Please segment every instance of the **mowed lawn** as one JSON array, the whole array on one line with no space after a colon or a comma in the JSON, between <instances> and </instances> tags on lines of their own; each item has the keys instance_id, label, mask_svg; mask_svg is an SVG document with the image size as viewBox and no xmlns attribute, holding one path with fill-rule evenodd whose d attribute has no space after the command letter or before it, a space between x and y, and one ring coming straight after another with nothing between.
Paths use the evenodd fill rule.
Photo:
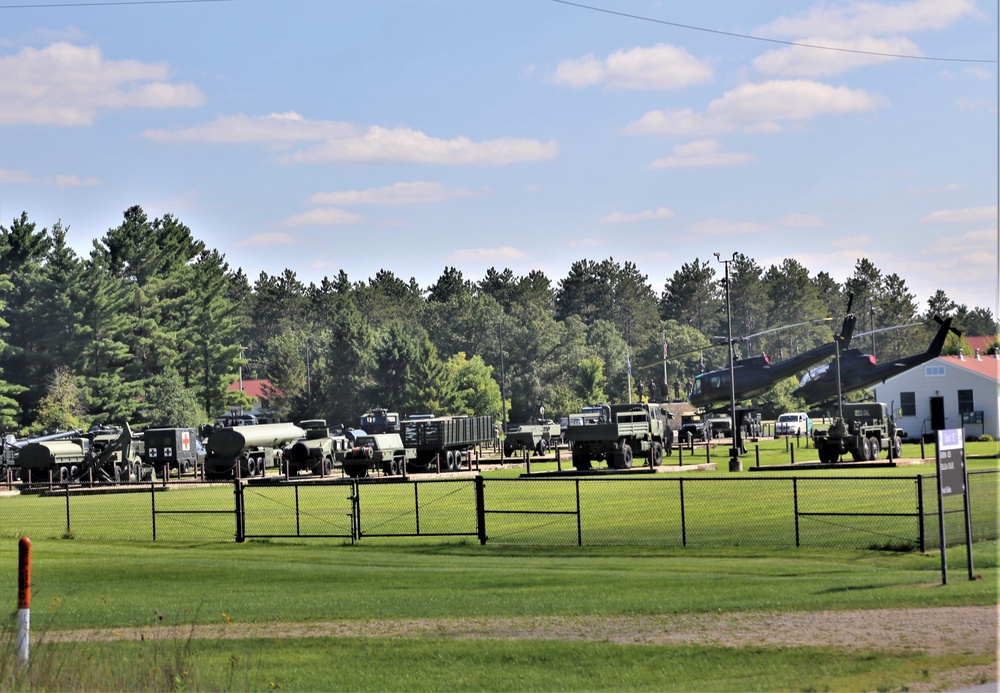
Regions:
<instances>
[{"instance_id":1,"label":"mowed lawn","mask_svg":"<svg viewBox=\"0 0 1000 693\"><path fill-rule=\"evenodd\" d=\"M996 541L977 544L973 555L978 580L967 580L964 549L949 549L949 585L942 586L939 554L801 549L772 550L685 548L554 548L482 546L467 540L350 544L330 540L196 543L122 543L37 539L33 546L33 669L15 678L11 688L26 690L276 690L894 690L972 667L995 664L995 651L949 654L788 646L622 644L536 637L518 639L450 637L447 630L419 637L267 637L268 624L382 622L402 619L429 622L463 619L640 617L644 615L835 610L997 604ZM172 641L46 643L45 634L72 629L149 629L187 624L217 624L221 629L254 623L261 636L238 640L185 636ZM17 541L0 543L4 594L16 595ZM0 663L5 682L14 670L9 628Z\"/></svg>"}]
</instances>

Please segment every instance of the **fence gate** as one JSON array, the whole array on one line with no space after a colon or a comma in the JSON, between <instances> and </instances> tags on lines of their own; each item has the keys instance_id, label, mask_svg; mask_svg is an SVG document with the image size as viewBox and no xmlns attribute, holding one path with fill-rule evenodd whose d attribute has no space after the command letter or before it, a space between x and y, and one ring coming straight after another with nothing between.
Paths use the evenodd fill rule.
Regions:
<instances>
[{"instance_id":1,"label":"fence gate","mask_svg":"<svg viewBox=\"0 0 1000 693\"><path fill-rule=\"evenodd\" d=\"M260 538L342 538L354 540L357 534L355 524L356 483L349 479L333 479L325 481L309 481L297 483L239 484L237 513L242 519L237 541Z\"/></svg>"}]
</instances>

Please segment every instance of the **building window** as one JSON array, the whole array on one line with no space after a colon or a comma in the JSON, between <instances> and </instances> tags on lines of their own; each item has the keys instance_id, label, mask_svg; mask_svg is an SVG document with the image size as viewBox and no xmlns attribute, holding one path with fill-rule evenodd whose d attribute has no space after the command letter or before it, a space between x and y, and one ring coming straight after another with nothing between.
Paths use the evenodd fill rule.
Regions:
<instances>
[{"instance_id":1,"label":"building window","mask_svg":"<svg viewBox=\"0 0 1000 693\"><path fill-rule=\"evenodd\" d=\"M925 367L925 377L937 377L945 375L945 367L942 365L930 365Z\"/></svg>"},{"instance_id":2,"label":"building window","mask_svg":"<svg viewBox=\"0 0 1000 693\"><path fill-rule=\"evenodd\" d=\"M915 392L900 392L900 402L901 416L916 416L916 403Z\"/></svg>"},{"instance_id":3,"label":"building window","mask_svg":"<svg viewBox=\"0 0 1000 693\"><path fill-rule=\"evenodd\" d=\"M974 401L973 390L957 390L958 402L958 410L960 414L974 411Z\"/></svg>"}]
</instances>

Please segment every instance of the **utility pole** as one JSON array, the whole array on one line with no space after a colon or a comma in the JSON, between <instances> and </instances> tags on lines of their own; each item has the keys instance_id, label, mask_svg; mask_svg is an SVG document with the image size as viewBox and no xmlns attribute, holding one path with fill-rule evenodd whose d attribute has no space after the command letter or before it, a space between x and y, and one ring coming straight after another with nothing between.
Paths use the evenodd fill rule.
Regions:
<instances>
[{"instance_id":1,"label":"utility pole","mask_svg":"<svg viewBox=\"0 0 1000 693\"><path fill-rule=\"evenodd\" d=\"M732 446L730 450L730 471L741 471L741 461L739 455L742 443L741 427L737 417L735 394L735 379L733 345L731 310L729 264L736 260L737 253L734 252L732 258L724 261L720 257L720 253L714 253L717 260L725 266L725 276L724 280L727 317L728 361L730 380L730 400L732 429Z\"/></svg>"}]
</instances>

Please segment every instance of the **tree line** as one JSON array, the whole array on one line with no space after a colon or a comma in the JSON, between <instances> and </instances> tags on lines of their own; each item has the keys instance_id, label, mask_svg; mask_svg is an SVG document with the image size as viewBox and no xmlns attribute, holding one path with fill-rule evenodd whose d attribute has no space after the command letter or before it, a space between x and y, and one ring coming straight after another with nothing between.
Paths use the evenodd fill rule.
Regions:
<instances>
[{"instance_id":1,"label":"tree line","mask_svg":"<svg viewBox=\"0 0 1000 693\"><path fill-rule=\"evenodd\" d=\"M723 264L698 257L666 277L659 291L633 262L579 260L556 283L539 270L518 277L509 269L490 268L479 282L469 280L455 267L446 267L434 284L426 288L384 269L366 280L351 280L345 271L306 286L292 270L251 280L172 215L151 219L136 205L82 257L67 245L68 229L60 223L42 229L24 213L0 230L0 423L5 431L33 432L111 424L194 426L250 404L244 394L227 389L237 377L267 379L269 401L280 420L319 418L351 424L370 406L383 406L406 413L488 414L514 421L530 420L543 405L549 416L565 415L588 403L641 397L684 394L695 374L725 365L727 324ZM858 259L853 275L841 282L823 272L813 274L792 258L764 269L747 255L736 254L727 267L733 332L742 356L763 352L779 360L831 340L852 295L859 332L919 322L916 327L878 332L854 342L884 360L925 349L936 327L933 315L951 315L966 335L996 335L997 324L990 310L957 305L939 290L922 312L902 277L881 272L869 259ZM777 385L770 398L771 409L797 408L790 381ZM956 353L962 342L951 336L948 348Z\"/></svg>"}]
</instances>

